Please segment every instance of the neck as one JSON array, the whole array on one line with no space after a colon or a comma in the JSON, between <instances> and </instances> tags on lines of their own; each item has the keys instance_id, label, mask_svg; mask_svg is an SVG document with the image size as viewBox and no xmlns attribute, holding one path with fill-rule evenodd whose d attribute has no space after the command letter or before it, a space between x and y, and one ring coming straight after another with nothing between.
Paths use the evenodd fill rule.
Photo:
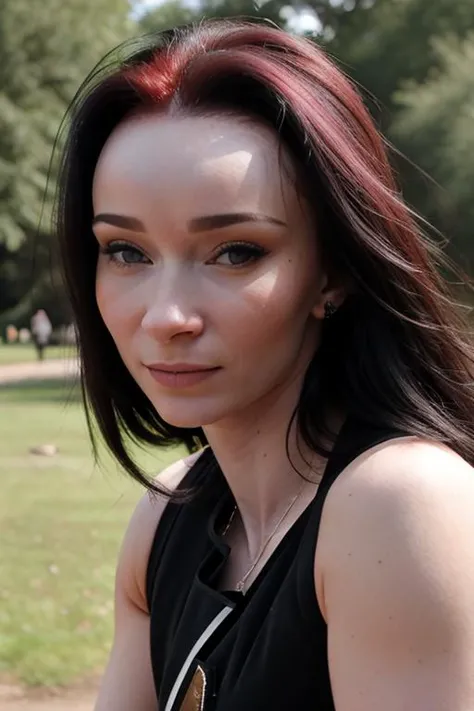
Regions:
<instances>
[{"instance_id":1,"label":"neck","mask_svg":"<svg viewBox=\"0 0 474 711\"><path fill-rule=\"evenodd\" d=\"M279 518L284 512L293 497L298 494L298 500L293 508L297 512L301 505L307 504L313 498L324 469L325 460L310 450L297 435L297 428L294 420L290 429L288 441L289 459L286 449L287 432L292 414L297 404L300 389L289 389L267 396L266 401L252 405L252 411L241 412L231 420L221 421L205 428L207 438L237 503L238 511L243 524L249 550L258 550ZM306 485L302 477L311 481Z\"/></svg>"}]
</instances>

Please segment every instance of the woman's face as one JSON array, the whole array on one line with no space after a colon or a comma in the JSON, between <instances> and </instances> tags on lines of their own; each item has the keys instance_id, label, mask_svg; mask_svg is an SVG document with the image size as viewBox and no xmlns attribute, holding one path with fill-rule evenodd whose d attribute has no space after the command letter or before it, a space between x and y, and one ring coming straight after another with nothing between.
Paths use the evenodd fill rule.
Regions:
<instances>
[{"instance_id":1,"label":"woman's face","mask_svg":"<svg viewBox=\"0 0 474 711\"><path fill-rule=\"evenodd\" d=\"M100 313L128 370L164 420L179 427L204 426L238 415L265 402L275 403L280 392L301 387L303 375L317 347L324 302L325 275L320 262L313 220L296 192L292 167L271 130L234 117L199 117L177 118L149 114L124 121L109 138L98 163L93 184L94 230L101 250L97 265L96 296ZM169 374L162 370L183 371L187 366L192 369L211 369L207 373Z\"/></svg>"}]
</instances>

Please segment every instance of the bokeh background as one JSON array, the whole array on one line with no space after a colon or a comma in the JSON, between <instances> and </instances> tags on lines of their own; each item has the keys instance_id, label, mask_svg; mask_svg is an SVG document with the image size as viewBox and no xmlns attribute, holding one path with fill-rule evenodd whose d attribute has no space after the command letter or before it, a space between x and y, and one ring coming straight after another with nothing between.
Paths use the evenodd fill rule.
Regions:
<instances>
[{"instance_id":1,"label":"bokeh background","mask_svg":"<svg viewBox=\"0 0 474 711\"><path fill-rule=\"evenodd\" d=\"M7 708L34 698L27 689L55 690L62 708L67 709L64 687L93 694L111 643L114 565L120 540L133 505L141 494L104 454L100 468L94 464L81 407L73 338L67 327L72 317L63 291L51 226L51 206L56 184L56 162L50 160L61 120L77 88L101 57L119 43L134 36L207 17L255 16L268 18L295 33L303 33L323 47L360 86L374 118L393 147L392 158L406 200L447 239L447 250L471 274L474 250L474 0L312 0L303 3L284 0L174 0L139 2L124 0L0 0L0 626L0 711L3 697ZM35 363L35 351L27 337L32 315L39 308L46 309L54 330L43 363ZM180 452L140 453L150 472L157 472Z\"/></svg>"}]
</instances>

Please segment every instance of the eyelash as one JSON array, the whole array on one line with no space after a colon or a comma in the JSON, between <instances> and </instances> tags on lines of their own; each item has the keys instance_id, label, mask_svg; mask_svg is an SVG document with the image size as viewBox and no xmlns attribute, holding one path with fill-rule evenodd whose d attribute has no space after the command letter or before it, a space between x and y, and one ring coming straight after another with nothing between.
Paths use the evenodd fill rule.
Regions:
<instances>
[{"instance_id":1,"label":"eyelash","mask_svg":"<svg viewBox=\"0 0 474 711\"><path fill-rule=\"evenodd\" d=\"M243 251L249 253L251 258L242 264L228 265L233 269L239 269L259 260L268 253L265 249L255 244L241 241L237 242L232 242L221 245L212 259L211 264L215 262L221 256L228 253ZM129 268L139 264L146 264L146 262L140 261L130 262L120 261L116 256L123 252L130 252L140 255L146 259L148 259L144 253L134 246L125 242L113 241L99 249L102 254L108 255L109 261L121 268Z\"/></svg>"},{"instance_id":2,"label":"eyelash","mask_svg":"<svg viewBox=\"0 0 474 711\"><path fill-rule=\"evenodd\" d=\"M132 252L133 254L137 254L148 259L139 249L125 242L113 241L102 247L100 247L100 253L108 256L109 260L108 261L121 268L129 268L134 266L137 264L143 264L144 262L136 261L138 262L128 262L120 261L117 257L117 255L123 252Z\"/></svg>"},{"instance_id":3,"label":"eyelash","mask_svg":"<svg viewBox=\"0 0 474 711\"><path fill-rule=\"evenodd\" d=\"M252 243L241 241L237 241L235 242L230 242L222 245L218 248L216 253L213 258L213 264L221 255L233 252L247 252L251 258L242 265L227 265L234 269L242 268L257 261L266 255L268 251L257 245Z\"/></svg>"}]
</instances>

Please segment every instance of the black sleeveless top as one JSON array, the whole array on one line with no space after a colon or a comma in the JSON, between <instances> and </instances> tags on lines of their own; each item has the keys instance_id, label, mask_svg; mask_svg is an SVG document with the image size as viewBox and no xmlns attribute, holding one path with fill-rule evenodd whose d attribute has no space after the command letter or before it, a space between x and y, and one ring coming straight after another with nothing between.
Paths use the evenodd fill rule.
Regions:
<instances>
[{"instance_id":1,"label":"black sleeveless top","mask_svg":"<svg viewBox=\"0 0 474 711\"><path fill-rule=\"evenodd\" d=\"M230 550L220 535L236 503L210 448L204 451L181 483L180 487L201 486L200 492L187 504L167 504L157 529L150 556L147 575L147 594L151 620L151 659L160 711L301 711L312 708L322 711L334 711L327 657L327 628L318 606L314 581L314 564L317 538L324 501L333 482L352 460L372 446L404 434L346 421L338 437L314 499L289 530L245 594L217 591L218 581Z\"/></svg>"}]
</instances>

